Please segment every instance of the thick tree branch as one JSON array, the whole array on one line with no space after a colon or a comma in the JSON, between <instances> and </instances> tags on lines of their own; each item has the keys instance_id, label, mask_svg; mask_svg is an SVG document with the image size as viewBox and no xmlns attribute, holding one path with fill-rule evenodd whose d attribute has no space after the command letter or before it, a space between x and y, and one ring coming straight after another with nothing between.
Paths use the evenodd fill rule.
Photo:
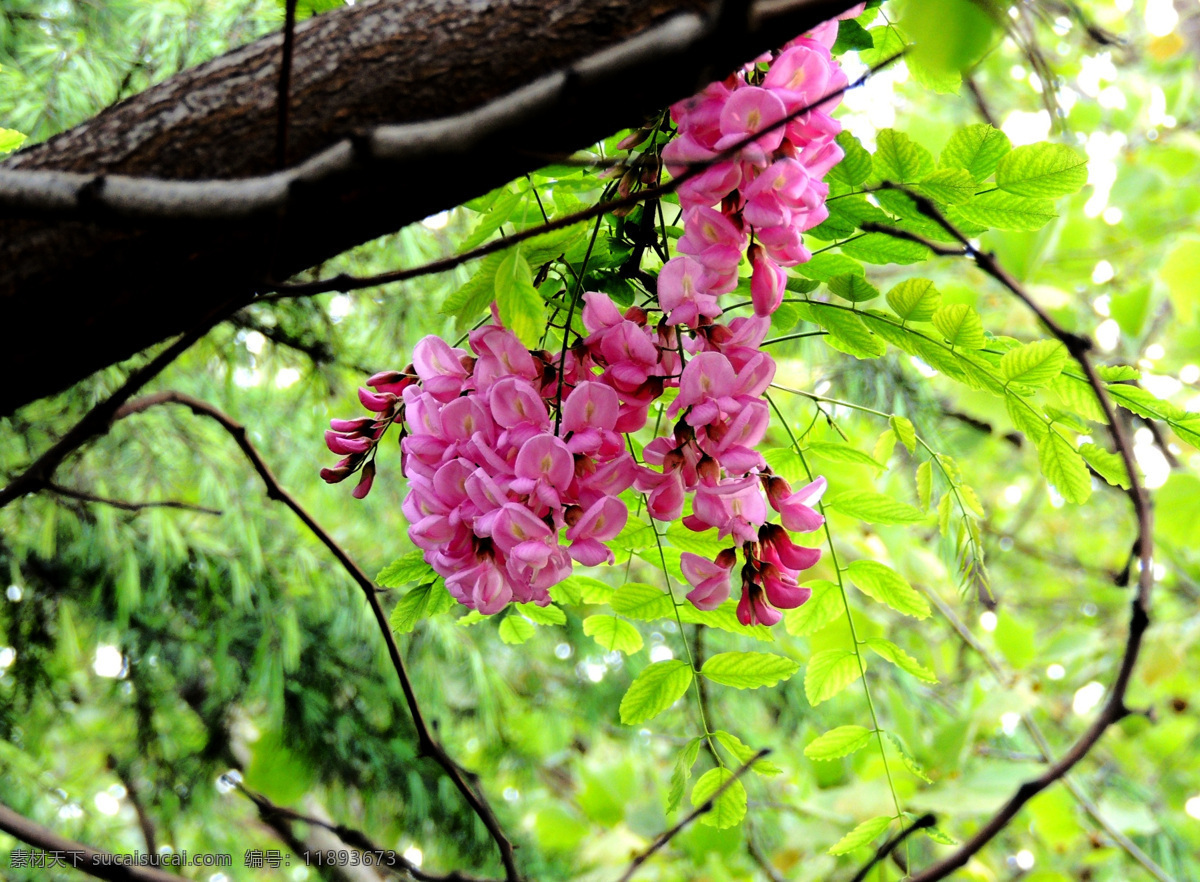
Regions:
<instances>
[{"instance_id":1,"label":"thick tree branch","mask_svg":"<svg viewBox=\"0 0 1200 882\"><path fill-rule=\"evenodd\" d=\"M287 151L304 162L273 174L282 34L277 34L181 74L44 144L21 151L0 167L0 212L25 211L26 218L0 222L0 305L8 320L0 338L0 371L27 379L0 389L0 414L69 385L91 372L194 325L218 296L250 299L267 278L282 279L359 244L480 194L537 167L527 148L566 154L632 123L850 6L847 0L762 0L751 7L746 28L718 32L707 0L556 0L551 12L536 0L382 0L320 15L296 25ZM52 326L69 359L59 358L27 331ZM171 297L163 298L163 279L171 279ZM135 219L177 217L170 223ZM97 297L96 278L107 282Z\"/></svg>"},{"instance_id":2,"label":"thick tree branch","mask_svg":"<svg viewBox=\"0 0 1200 882\"><path fill-rule=\"evenodd\" d=\"M1103 708L1080 738L1041 775L1022 784L1008 801L971 837L952 854L911 877L909 882L930 882L945 878L963 866L1010 822L1034 796L1061 779L1090 752L1109 727L1130 714L1125 698L1145 633L1150 624L1149 612L1153 580L1152 551L1152 515L1147 492L1138 476L1137 465L1126 427L1118 417L1114 406L1088 355L1092 347L1091 340L1064 329L1033 300L1016 279L1001 266L992 254L977 249L964 234L945 217L931 200L898 185L884 183L884 187L901 190L914 200L920 210L962 245L977 266L1025 304L1051 334L1065 345L1072 358L1078 363L1103 410L1107 424L1130 479L1129 494L1137 523L1137 545L1140 562L1138 585L1132 605L1128 634L1118 670Z\"/></svg>"},{"instance_id":3,"label":"thick tree branch","mask_svg":"<svg viewBox=\"0 0 1200 882\"><path fill-rule=\"evenodd\" d=\"M117 856L65 838L17 813L7 806L0 804L0 830L44 852L58 853L64 856L65 864L98 879L109 880L113 882L180 882L181 877L152 867L126 866L113 862Z\"/></svg>"},{"instance_id":4,"label":"thick tree branch","mask_svg":"<svg viewBox=\"0 0 1200 882\"><path fill-rule=\"evenodd\" d=\"M246 429L226 414L209 403L177 391L164 391L128 402L115 413L114 421L165 404L181 404L197 415L211 418L230 434L266 486L268 498L282 503L293 512L310 531L333 555L363 592L385 642L390 660L400 682L418 737L418 753L434 760L443 770L487 829L499 851L507 882L516 882L520 877L514 860L513 849L485 795L468 781L469 774L459 766L433 736L421 710L412 682L373 582L349 555L280 484L250 439Z\"/></svg>"}]
</instances>

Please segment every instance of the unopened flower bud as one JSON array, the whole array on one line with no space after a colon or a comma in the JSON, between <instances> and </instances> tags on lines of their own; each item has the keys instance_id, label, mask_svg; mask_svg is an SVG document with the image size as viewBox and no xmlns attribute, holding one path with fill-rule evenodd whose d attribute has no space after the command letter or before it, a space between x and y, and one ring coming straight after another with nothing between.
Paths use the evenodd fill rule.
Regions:
<instances>
[{"instance_id":1,"label":"unopened flower bud","mask_svg":"<svg viewBox=\"0 0 1200 882\"><path fill-rule=\"evenodd\" d=\"M366 464L362 470L362 477L351 494L357 499L362 499L366 497L372 487L376 472L375 464L373 460Z\"/></svg>"},{"instance_id":2,"label":"unopened flower bud","mask_svg":"<svg viewBox=\"0 0 1200 882\"><path fill-rule=\"evenodd\" d=\"M646 140L650 133L650 129L642 128L632 132L620 141L617 145L617 150L631 150Z\"/></svg>"},{"instance_id":3,"label":"unopened flower bud","mask_svg":"<svg viewBox=\"0 0 1200 882\"><path fill-rule=\"evenodd\" d=\"M701 458L697 467L697 471L702 481L713 484L719 481L721 469L719 463L711 457L706 455Z\"/></svg>"},{"instance_id":4,"label":"unopened flower bud","mask_svg":"<svg viewBox=\"0 0 1200 882\"><path fill-rule=\"evenodd\" d=\"M563 517L565 522L568 527L573 527L582 517L584 513L582 506L572 504L564 507L563 512Z\"/></svg>"}]
</instances>

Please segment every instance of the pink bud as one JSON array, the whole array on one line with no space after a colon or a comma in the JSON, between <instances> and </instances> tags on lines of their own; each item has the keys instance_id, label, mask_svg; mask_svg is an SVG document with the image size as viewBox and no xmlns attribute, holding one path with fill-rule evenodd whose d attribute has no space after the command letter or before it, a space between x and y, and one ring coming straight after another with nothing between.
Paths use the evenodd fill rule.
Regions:
<instances>
[{"instance_id":1,"label":"pink bud","mask_svg":"<svg viewBox=\"0 0 1200 882\"><path fill-rule=\"evenodd\" d=\"M352 493L356 499L362 499L366 497L372 486L376 472L374 460L366 464L362 470L362 477Z\"/></svg>"}]
</instances>

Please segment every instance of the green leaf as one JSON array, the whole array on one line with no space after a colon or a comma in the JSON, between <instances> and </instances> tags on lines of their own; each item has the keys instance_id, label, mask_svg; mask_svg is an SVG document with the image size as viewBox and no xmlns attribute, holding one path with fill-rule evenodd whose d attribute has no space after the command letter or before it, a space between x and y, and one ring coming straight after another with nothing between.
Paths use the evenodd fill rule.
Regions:
<instances>
[{"instance_id":1,"label":"green leaf","mask_svg":"<svg viewBox=\"0 0 1200 882\"><path fill-rule=\"evenodd\" d=\"M949 846L955 846L959 844L959 841L935 826L923 828L923 833L929 838L937 843Z\"/></svg>"},{"instance_id":2,"label":"green leaf","mask_svg":"<svg viewBox=\"0 0 1200 882\"><path fill-rule=\"evenodd\" d=\"M857 358L875 358L884 355L887 349L885 341L866 327L858 314L851 310L817 302L800 304L802 318L806 317L829 332L829 336L824 338L828 344Z\"/></svg>"},{"instance_id":3,"label":"green leaf","mask_svg":"<svg viewBox=\"0 0 1200 882\"><path fill-rule=\"evenodd\" d=\"M879 290L865 279L862 275L849 273L829 278L827 285L831 292L844 299L854 302L864 302L879 296Z\"/></svg>"},{"instance_id":4,"label":"green leaf","mask_svg":"<svg viewBox=\"0 0 1200 882\"><path fill-rule=\"evenodd\" d=\"M1004 353L1000 361L1000 370L1006 381L1018 383L1028 386L1041 386L1047 384L1059 374L1068 357L1066 347L1058 340L1042 340L1018 346Z\"/></svg>"},{"instance_id":5,"label":"green leaf","mask_svg":"<svg viewBox=\"0 0 1200 882\"><path fill-rule=\"evenodd\" d=\"M910 420L905 417L897 415L892 415L889 419L889 424L894 432L910 453L915 453L917 444L917 439L915 428Z\"/></svg>"},{"instance_id":6,"label":"green leaf","mask_svg":"<svg viewBox=\"0 0 1200 882\"><path fill-rule=\"evenodd\" d=\"M845 611L841 590L834 582L819 579L803 583L811 592L809 599L798 608L787 610L784 614L784 625L788 633L794 636L805 636L815 633L840 617Z\"/></svg>"},{"instance_id":7,"label":"green leaf","mask_svg":"<svg viewBox=\"0 0 1200 882\"><path fill-rule=\"evenodd\" d=\"M1011 143L1004 133L986 124L975 124L959 130L948 141L939 158L939 165L944 168L967 170L977 182L985 180L994 172L1000 159L1012 149Z\"/></svg>"},{"instance_id":8,"label":"green leaf","mask_svg":"<svg viewBox=\"0 0 1200 882\"><path fill-rule=\"evenodd\" d=\"M550 592L556 601L573 605L607 603L614 593L614 589L605 583L591 577L580 575L572 575L556 586L551 587Z\"/></svg>"},{"instance_id":9,"label":"green leaf","mask_svg":"<svg viewBox=\"0 0 1200 882\"><path fill-rule=\"evenodd\" d=\"M874 47L873 38L854 18L838 21L838 29L837 38L831 50L832 55L838 55L850 50L868 50Z\"/></svg>"},{"instance_id":10,"label":"green leaf","mask_svg":"<svg viewBox=\"0 0 1200 882\"><path fill-rule=\"evenodd\" d=\"M875 838L889 827L892 819L887 816L879 816L863 822L857 826L829 848L828 853L832 855L842 855L873 842Z\"/></svg>"},{"instance_id":11,"label":"green leaf","mask_svg":"<svg viewBox=\"0 0 1200 882\"><path fill-rule=\"evenodd\" d=\"M746 814L747 806L747 794L740 780L734 780L714 801L712 810L699 817L698 822L721 830L739 824ZM714 768L705 773L697 782L690 797L693 807L697 807L708 801L734 773L724 768Z\"/></svg>"},{"instance_id":12,"label":"green leaf","mask_svg":"<svg viewBox=\"0 0 1200 882\"><path fill-rule=\"evenodd\" d=\"M915 507L874 491L848 491L826 500L826 507L843 514L876 524L901 524L916 523L925 520L925 514Z\"/></svg>"},{"instance_id":13,"label":"green leaf","mask_svg":"<svg viewBox=\"0 0 1200 882\"><path fill-rule=\"evenodd\" d=\"M757 751L745 744L733 734L723 730L713 731L713 735L742 765L751 760ZM779 766L765 759L760 759L750 769L757 774L768 777L781 774L782 770Z\"/></svg>"},{"instance_id":14,"label":"green leaf","mask_svg":"<svg viewBox=\"0 0 1200 882\"><path fill-rule=\"evenodd\" d=\"M468 251L476 247L484 242L505 223L510 220L516 207L527 193L522 191L506 191L497 198L482 217L471 234L459 247L460 252Z\"/></svg>"},{"instance_id":15,"label":"green leaf","mask_svg":"<svg viewBox=\"0 0 1200 882\"><path fill-rule=\"evenodd\" d=\"M902 321L928 322L940 304L942 296L931 280L915 278L903 281L891 289L886 296L888 304Z\"/></svg>"},{"instance_id":16,"label":"green leaf","mask_svg":"<svg viewBox=\"0 0 1200 882\"><path fill-rule=\"evenodd\" d=\"M996 171L996 183L1001 189L1017 196L1037 198L1052 198L1075 193L1087 183L1087 159L1077 151L1066 145L1045 142L1017 147L1000 159Z\"/></svg>"},{"instance_id":17,"label":"green leaf","mask_svg":"<svg viewBox=\"0 0 1200 882\"><path fill-rule=\"evenodd\" d=\"M905 49L905 41L897 29L892 25L870 28L868 32L873 40L874 48L867 50L859 50L859 57L863 64L873 67L894 56Z\"/></svg>"},{"instance_id":18,"label":"green leaf","mask_svg":"<svg viewBox=\"0 0 1200 882\"><path fill-rule=\"evenodd\" d=\"M873 468L881 470L886 467L882 463L866 453L847 444L836 442L810 442L806 450L824 459L837 462L869 466Z\"/></svg>"},{"instance_id":19,"label":"green leaf","mask_svg":"<svg viewBox=\"0 0 1200 882\"><path fill-rule=\"evenodd\" d=\"M926 460L919 465L916 474L916 484L921 505L921 510L928 510L932 496L932 460Z\"/></svg>"},{"instance_id":20,"label":"green leaf","mask_svg":"<svg viewBox=\"0 0 1200 882\"><path fill-rule=\"evenodd\" d=\"M1137 380L1141 378L1141 371L1134 367L1129 365L1096 365L1095 368L1097 375L1106 382L1115 382Z\"/></svg>"},{"instance_id":21,"label":"green leaf","mask_svg":"<svg viewBox=\"0 0 1200 882\"><path fill-rule=\"evenodd\" d=\"M856 137L848 131L842 131L835 139L844 152L844 158L827 173L827 179L839 182L851 187L857 186L869 177L872 169L872 160L870 154Z\"/></svg>"},{"instance_id":22,"label":"green leaf","mask_svg":"<svg viewBox=\"0 0 1200 882\"><path fill-rule=\"evenodd\" d=\"M981 349L987 344L979 314L967 304L948 304L937 308L931 320L950 346L974 350Z\"/></svg>"},{"instance_id":23,"label":"green leaf","mask_svg":"<svg viewBox=\"0 0 1200 882\"><path fill-rule=\"evenodd\" d=\"M916 183L933 171L934 165L932 157L925 148L914 142L906 135L893 129L883 129L877 133L873 168L875 178L898 183Z\"/></svg>"},{"instance_id":24,"label":"green leaf","mask_svg":"<svg viewBox=\"0 0 1200 882\"><path fill-rule=\"evenodd\" d=\"M532 282L532 272L520 248L509 251L496 270L495 284L496 300L501 320L506 327L513 331L525 345L532 347L537 345L545 328L544 304Z\"/></svg>"},{"instance_id":25,"label":"green leaf","mask_svg":"<svg viewBox=\"0 0 1200 882\"><path fill-rule=\"evenodd\" d=\"M790 331L796 324L799 318L799 312L792 303L781 303L771 317L771 333L776 334L784 334Z\"/></svg>"},{"instance_id":26,"label":"green leaf","mask_svg":"<svg viewBox=\"0 0 1200 882\"><path fill-rule=\"evenodd\" d=\"M737 542L733 538L717 539L718 531L714 528L701 533L690 530L679 521L675 521L668 526L665 536L670 543L681 550L712 559L721 551L735 546Z\"/></svg>"},{"instance_id":27,"label":"green leaf","mask_svg":"<svg viewBox=\"0 0 1200 882\"><path fill-rule=\"evenodd\" d=\"M1071 444L1058 431L1052 430L1037 441L1038 456L1042 472L1065 500L1076 503L1084 503L1091 496L1091 479L1083 459Z\"/></svg>"},{"instance_id":28,"label":"green leaf","mask_svg":"<svg viewBox=\"0 0 1200 882\"><path fill-rule=\"evenodd\" d=\"M644 583L627 583L617 590L608 602L614 611L629 618L642 621L652 621L673 615L673 605L671 597L661 589Z\"/></svg>"},{"instance_id":29,"label":"green leaf","mask_svg":"<svg viewBox=\"0 0 1200 882\"><path fill-rule=\"evenodd\" d=\"M667 709L685 694L692 681L693 673L689 664L681 660L667 660L653 663L641 671L631 684L621 702L619 710L621 721L627 725L634 725L650 720Z\"/></svg>"},{"instance_id":30,"label":"green leaf","mask_svg":"<svg viewBox=\"0 0 1200 882\"><path fill-rule=\"evenodd\" d=\"M566 623L566 616L564 612L554 605L540 606L535 603L519 603L514 605L515 609L526 618L538 625L562 625Z\"/></svg>"},{"instance_id":31,"label":"green leaf","mask_svg":"<svg viewBox=\"0 0 1200 882\"><path fill-rule=\"evenodd\" d=\"M375 579L376 584L382 587L393 588L400 588L414 581L433 581L436 577L436 573L429 564L425 562L422 550L416 549L398 558L381 570L377 575Z\"/></svg>"},{"instance_id":32,"label":"green leaf","mask_svg":"<svg viewBox=\"0 0 1200 882\"><path fill-rule=\"evenodd\" d=\"M681 800L687 784L691 776L691 771L698 757L704 739L700 737L695 737L688 742L680 753L672 774L665 811L669 813L674 811L678 806Z\"/></svg>"},{"instance_id":33,"label":"green leaf","mask_svg":"<svg viewBox=\"0 0 1200 882\"><path fill-rule=\"evenodd\" d=\"M927 783L932 783L923 766L912 756L899 736L889 731L885 731L884 733L894 746L902 761L905 766L910 772L923 781Z\"/></svg>"},{"instance_id":34,"label":"green leaf","mask_svg":"<svg viewBox=\"0 0 1200 882\"><path fill-rule=\"evenodd\" d=\"M801 666L793 660L771 653L749 652L724 652L712 656L705 661L700 673L711 681L740 689L756 689L763 686L773 686L782 680L788 680Z\"/></svg>"},{"instance_id":35,"label":"green leaf","mask_svg":"<svg viewBox=\"0 0 1200 882\"><path fill-rule=\"evenodd\" d=\"M808 664L805 679L805 691L810 704L814 707L838 694L858 679L862 674L857 656L850 650L839 649L822 651L813 655Z\"/></svg>"},{"instance_id":36,"label":"green leaf","mask_svg":"<svg viewBox=\"0 0 1200 882\"><path fill-rule=\"evenodd\" d=\"M24 142L27 136L14 130L5 128L0 128L0 153L7 153L18 149Z\"/></svg>"},{"instance_id":37,"label":"green leaf","mask_svg":"<svg viewBox=\"0 0 1200 882\"><path fill-rule=\"evenodd\" d=\"M1027 399L1010 393L1006 395L1006 407L1015 427L1035 442L1044 437L1049 430L1043 417L1038 409L1029 403Z\"/></svg>"},{"instance_id":38,"label":"green leaf","mask_svg":"<svg viewBox=\"0 0 1200 882\"><path fill-rule=\"evenodd\" d=\"M536 629L534 625L519 615L509 614L501 621L498 631L501 640L506 644L515 645L523 644L535 634Z\"/></svg>"},{"instance_id":39,"label":"green leaf","mask_svg":"<svg viewBox=\"0 0 1200 882\"><path fill-rule=\"evenodd\" d=\"M861 591L876 600L886 604L901 613L920 619L930 616L930 608L927 600L909 584L907 580L893 569L877 561L857 560L847 566L847 575Z\"/></svg>"},{"instance_id":40,"label":"green leaf","mask_svg":"<svg viewBox=\"0 0 1200 882\"><path fill-rule=\"evenodd\" d=\"M839 246L842 254L873 264L911 264L928 259L931 253L928 247L920 243L881 232L871 232L846 241Z\"/></svg>"},{"instance_id":41,"label":"green leaf","mask_svg":"<svg viewBox=\"0 0 1200 882\"><path fill-rule=\"evenodd\" d=\"M1197 313L1197 307L1200 300L1196 288L1196 279L1200 277L1200 237L1193 235L1186 235L1180 237L1166 254L1157 272L1158 277L1165 286L1175 315L1182 324L1191 325ZM1106 376L1106 380L1115 379Z\"/></svg>"},{"instance_id":42,"label":"green leaf","mask_svg":"<svg viewBox=\"0 0 1200 882\"><path fill-rule=\"evenodd\" d=\"M505 256L502 252L486 256L481 262L476 271L468 281L448 296L442 304L440 310L442 314L455 316L459 327L472 325L477 315L487 309L496 296L496 272Z\"/></svg>"},{"instance_id":43,"label":"green leaf","mask_svg":"<svg viewBox=\"0 0 1200 882\"><path fill-rule=\"evenodd\" d=\"M433 594L434 583L430 582L412 589L399 601L389 617L389 625L395 633L409 633L414 629L417 623L429 614L430 599ZM440 591L446 592L443 586Z\"/></svg>"},{"instance_id":44,"label":"green leaf","mask_svg":"<svg viewBox=\"0 0 1200 882\"><path fill-rule=\"evenodd\" d=\"M1111 485L1129 489L1130 483L1123 459L1119 454L1108 451L1093 443L1089 442L1080 446L1079 451L1087 463Z\"/></svg>"},{"instance_id":45,"label":"green leaf","mask_svg":"<svg viewBox=\"0 0 1200 882\"><path fill-rule=\"evenodd\" d=\"M934 672L920 663L895 644L883 638L871 637L866 640L867 646L878 655L895 665L904 671L926 682L937 682L938 678Z\"/></svg>"},{"instance_id":46,"label":"green leaf","mask_svg":"<svg viewBox=\"0 0 1200 882\"><path fill-rule=\"evenodd\" d=\"M967 204L948 207L947 213L951 221L966 221L984 228L1013 231L1037 231L1057 217L1051 200L1021 197L999 190L978 194Z\"/></svg>"},{"instance_id":47,"label":"green leaf","mask_svg":"<svg viewBox=\"0 0 1200 882\"><path fill-rule=\"evenodd\" d=\"M823 281L827 281L835 276L849 274L865 275L865 270L859 262L849 257L831 253L824 253L813 256L812 259L795 267L795 271L808 278Z\"/></svg>"},{"instance_id":48,"label":"green leaf","mask_svg":"<svg viewBox=\"0 0 1200 882\"><path fill-rule=\"evenodd\" d=\"M741 624L736 615L737 601L730 599L714 610L700 610L688 603L683 603L676 609L682 623L699 624L736 634L749 636L761 642L773 642L774 638L771 629L764 625L746 626Z\"/></svg>"},{"instance_id":49,"label":"green leaf","mask_svg":"<svg viewBox=\"0 0 1200 882\"><path fill-rule=\"evenodd\" d=\"M643 637L633 625L615 616L607 615L593 615L583 619L583 633L593 638L597 644L607 651L619 651L626 654L631 654L643 649Z\"/></svg>"},{"instance_id":50,"label":"green leaf","mask_svg":"<svg viewBox=\"0 0 1200 882\"><path fill-rule=\"evenodd\" d=\"M834 729L819 736L804 749L805 756L812 760L827 761L843 757L853 753L868 744L874 731L858 725L846 725Z\"/></svg>"},{"instance_id":51,"label":"green leaf","mask_svg":"<svg viewBox=\"0 0 1200 882\"><path fill-rule=\"evenodd\" d=\"M969 201L975 194L977 187L974 177L966 169L952 168L941 168L924 177L916 189L936 202L948 204L960 204Z\"/></svg>"}]
</instances>

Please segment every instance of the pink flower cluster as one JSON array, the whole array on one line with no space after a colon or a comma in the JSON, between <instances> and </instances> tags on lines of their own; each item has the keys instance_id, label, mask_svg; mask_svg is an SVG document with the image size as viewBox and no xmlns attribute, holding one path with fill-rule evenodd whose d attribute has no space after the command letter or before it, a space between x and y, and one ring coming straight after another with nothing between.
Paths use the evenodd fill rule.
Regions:
<instances>
[{"instance_id":1,"label":"pink flower cluster","mask_svg":"<svg viewBox=\"0 0 1200 882\"><path fill-rule=\"evenodd\" d=\"M498 320L469 334L470 353L431 336L418 343L407 370L373 376L359 398L377 417L334 422L326 444L346 458L321 475L335 482L363 469L356 497L370 491L377 443L392 421L401 421L403 461L410 489L403 505L411 538L460 602L485 614L497 612L511 601L549 603L548 589L569 575L574 561L590 566L614 560L607 543L623 529L629 513L619 495L631 486L645 494L649 515L727 540L731 546L711 560L686 552L681 558L692 604L711 610L728 600L739 547L743 557L738 617L744 624L774 624L809 597L798 576L818 560L820 551L793 543L787 531L815 531L824 521L812 507L826 488L823 477L796 492L770 470L757 450L770 420L765 394L775 375L775 362L760 348L785 291L785 268L810 259L801 234L826 218L824 175L843 155L834 139L841 127L828 115L838 100L821 100L847 81L829 52L837 29L834 21L791 43L762 71L757 63L671 109L680 134L662 153L675 174L688 162L712 163L679 187L685 232L657 280L657 304L619 310L605 293L585 292L582 320L587 333L560 357L526 348ZM674 428L644 446L642 465L635 462L621 436L645 427L650 406L670 387L679 390L664 414ZM753 314L721 323L720 297L736 289L743 255L750 261ZM721 153L748 141L731 159ZM766 523L773 509L783 526Z\"/></svg>"}]
</instances>

